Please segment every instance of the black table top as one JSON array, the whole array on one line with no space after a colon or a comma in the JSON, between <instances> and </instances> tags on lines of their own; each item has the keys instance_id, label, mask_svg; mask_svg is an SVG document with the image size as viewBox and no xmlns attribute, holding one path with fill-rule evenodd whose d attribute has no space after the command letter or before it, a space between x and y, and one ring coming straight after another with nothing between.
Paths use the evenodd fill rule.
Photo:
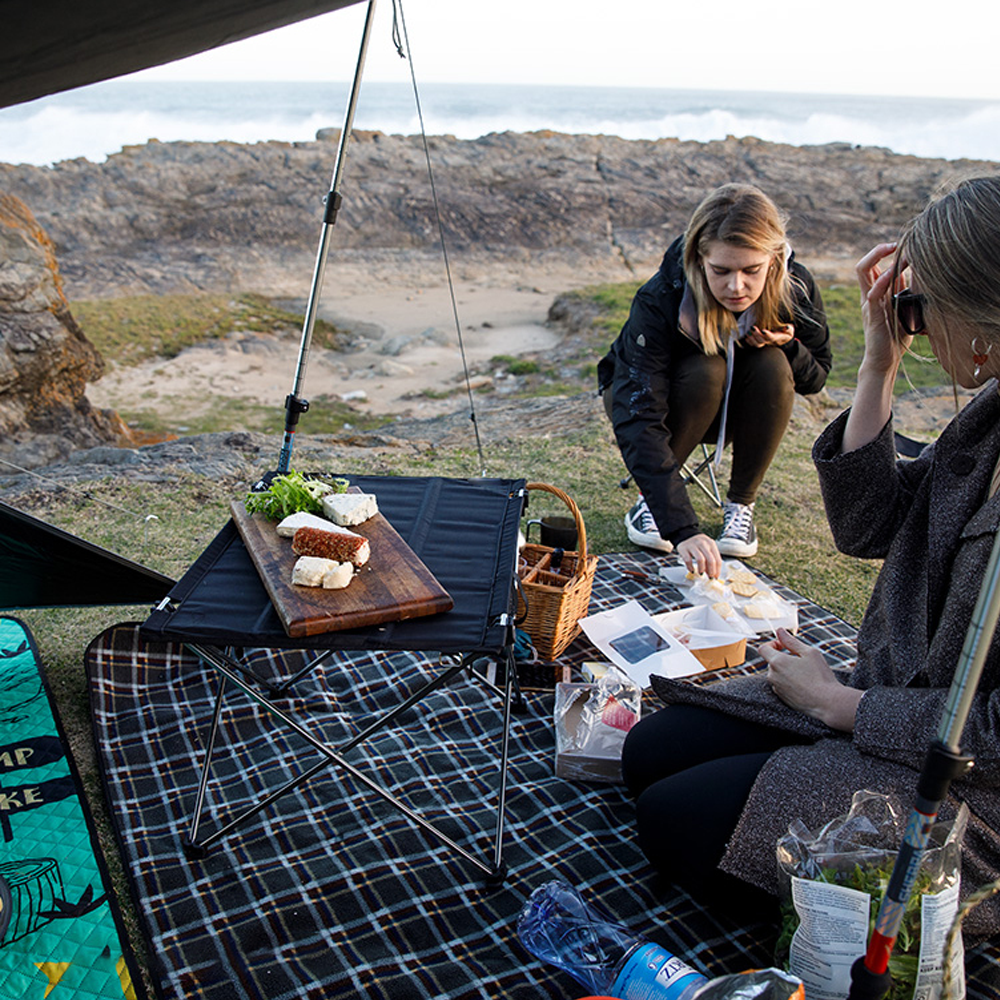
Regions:
<instances>
[{"instance_id":1,"label":"black table top","mask_svg":"<svg viewBox=\"0 0 1000 1000\"><path fill-rule=\"evenodd\" d=\"M454 599L454 608L448 612L410 620L292 639L286 634L234 523L230 520L142 626L143 637L246 647L409 650L459 652L499 649L511 639L515 601L513 588L519 526L524 500L524 479L456 479L437 477L343 476L365 491L376 494L380 511Z\"/></svg>"}]
</instances>

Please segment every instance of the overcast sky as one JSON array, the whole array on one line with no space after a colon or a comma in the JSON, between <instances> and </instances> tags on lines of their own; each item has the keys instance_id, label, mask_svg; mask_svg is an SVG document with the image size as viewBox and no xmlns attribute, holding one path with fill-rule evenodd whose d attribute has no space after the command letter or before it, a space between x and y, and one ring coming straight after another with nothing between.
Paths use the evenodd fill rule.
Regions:
<instances>
[{"instance_id":1,"label":"overcast sky","mask_svg":"<svg viewBox=\"0 0 1000 1000\"><path fill-rule=\"evenodd\" d=\"M417 82L613 85L677 88L1000 98L996 43L1000 15L994 2L967 0L951 5L880 3L876 0L801 0L797 3L771 0L615 0L599 3L592 0L405 0L403 8ZM353 73L367 3L361 4L137 75L141 78L199 80L348 80ZM364 79L383 81L408 79L408 69L391 44L392 1L379 0Z\"/></svg>"}]
</instances>

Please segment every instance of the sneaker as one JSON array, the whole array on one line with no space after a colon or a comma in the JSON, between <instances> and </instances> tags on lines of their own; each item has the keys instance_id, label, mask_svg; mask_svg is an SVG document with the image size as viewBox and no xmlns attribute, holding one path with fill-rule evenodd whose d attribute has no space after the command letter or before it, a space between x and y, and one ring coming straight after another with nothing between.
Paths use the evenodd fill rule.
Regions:
<instances>
[{"instance_id":1,"label":"sneaker","mask_svg":"<svg viewBox=\"0 0 1000 1000\"><path fill-rule=\"evenodd\" d=\"M751 557L758 552L758 541L753 519L754 504L746 505L727 501L723 509L724 522L722 531L717 541L720 554L737 557Z\"/></svg>"},{"instance_id":2,"label":"sneaker","mask_svg":"<svg viewBox=\"0 0 1000 1000\"><path fill-rule=\"evenodd\" d=\"M653 517L643 497L641 495L635 504L626 515L624 521L629 539L632 543L641 547L657 549L668 553L673 551L673 546L670 541L662 538L658 531Z\"/></svg>"}]
</instances>

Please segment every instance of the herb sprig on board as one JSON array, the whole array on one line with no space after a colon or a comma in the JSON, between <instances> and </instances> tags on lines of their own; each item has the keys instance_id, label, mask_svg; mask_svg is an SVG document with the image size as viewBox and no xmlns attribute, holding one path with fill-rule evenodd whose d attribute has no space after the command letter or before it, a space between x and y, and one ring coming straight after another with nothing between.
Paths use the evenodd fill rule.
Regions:
<instances>
[{"instance_id":1,"label":"herb sprig on board","mask_svg":"<svg viewBox=\"0 0 1000 1000\"><path fill-rule=\"evenodd\" d=\"M301 511L318 514L322 511L321 498L329 493L345 493L349 484L348 480L338 478L329 482L318 479L308 479L299 472L292 470L287 473L274 476L267 490L247 493L245 501L246 510L251 514L259 512L271 521L279 521L292 514Z\"/></svg>"}]
</instances>

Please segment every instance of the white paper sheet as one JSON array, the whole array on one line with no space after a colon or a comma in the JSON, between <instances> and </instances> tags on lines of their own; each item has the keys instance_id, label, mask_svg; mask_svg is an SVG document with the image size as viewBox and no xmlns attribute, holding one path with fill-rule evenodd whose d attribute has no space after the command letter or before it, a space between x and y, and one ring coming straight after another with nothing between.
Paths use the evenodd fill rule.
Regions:
<instances>
[{"instance_id":1,"label":"white paper sheet","mask_svg":"<svg viewBox=\"0 0 1000 1000\"><path fill-rule=\"evenodd\" d=\"M703 672L704 667L680 642L665 629L634 599L610 610L581 619L579 624L590 640L615 664L644 689L650 686L650 674L656 674L676 678Z\"/></svg>"}]
</instances>

